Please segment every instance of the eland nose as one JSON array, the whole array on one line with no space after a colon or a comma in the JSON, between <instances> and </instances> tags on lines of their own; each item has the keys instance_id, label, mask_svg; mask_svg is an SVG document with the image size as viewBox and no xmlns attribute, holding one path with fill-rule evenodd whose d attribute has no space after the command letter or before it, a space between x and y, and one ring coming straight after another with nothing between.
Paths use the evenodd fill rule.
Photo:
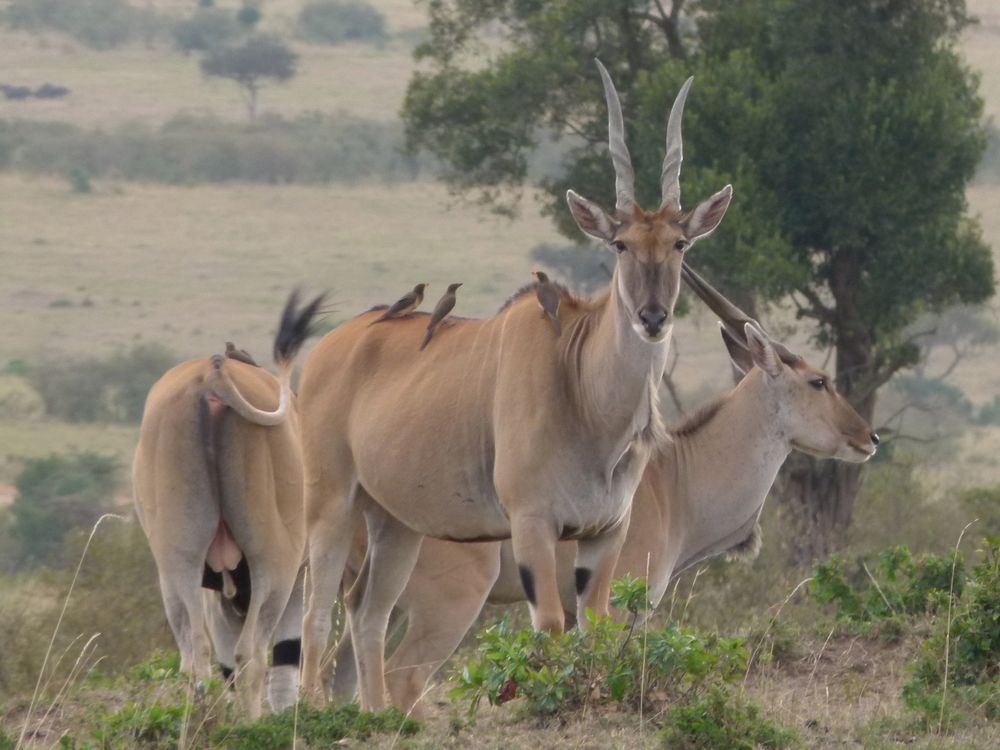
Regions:
<instances>
[{"instance_id":1,"label":"eland nose","mask_svg":"<svg viewBox=\"0 0 1000 750\"><path fill-rule=\"evenodd\" d=\"M668 318L668 314L666 310L659 305L654 304L646 306L639 311L638 315L646 331L651 336L657 336L661 331Z\"/></svg>"},{"instance_id":2,"label":"eland nose","mask_svg":"<svg viewBox=\"0 0 1000 750\"><path fill-rule=\"evenodd\" d=\"M874 432L870 433L869 437L873 445L877 446L880 442L879 436L875 433Z\"/></svg>"}]
</instances>

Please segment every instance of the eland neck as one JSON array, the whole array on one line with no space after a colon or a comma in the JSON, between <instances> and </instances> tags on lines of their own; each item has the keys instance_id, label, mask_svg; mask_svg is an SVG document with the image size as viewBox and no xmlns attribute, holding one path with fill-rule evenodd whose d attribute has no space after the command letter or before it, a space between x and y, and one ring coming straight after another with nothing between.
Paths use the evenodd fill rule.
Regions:
<instances>
[{"instance_id":1,"label":"eland neck","mask_svg":"<svg viewBox=\"0 0 1000 750\"><path fill-rule=\"evenodd\" d=\"M654 491L667 528L662 529L660 547L653 555L660 557L657 580L650 582L653 601L659 601L673 576L701 560L729 549L745 540L753 529L767 495L791 448L782 426L782 406L766 386L764 374L755 367L736 388L702 413L703 420L696 417L673 432L673 443L651 461L659 463L661 483Z\"/></svg>"},{"instance_id":2,"label":"eland neck","mask_svg":"<svg viewBox=\"0 0 1000 750\"><path fill-rule=\"evenodd\" d=\"M629 313L622 300L616 273L612 280L610 292L602 305L575 326L567 338L567 360L576 369L577 395L579 405L589 426L599 435L605 435L624 449L636 439L655 439L664 433L657 403L657 386L664 371L671 338L669 334L663 341L652 343L642 339L632 326Z\"/></svg>"}]
</instances>

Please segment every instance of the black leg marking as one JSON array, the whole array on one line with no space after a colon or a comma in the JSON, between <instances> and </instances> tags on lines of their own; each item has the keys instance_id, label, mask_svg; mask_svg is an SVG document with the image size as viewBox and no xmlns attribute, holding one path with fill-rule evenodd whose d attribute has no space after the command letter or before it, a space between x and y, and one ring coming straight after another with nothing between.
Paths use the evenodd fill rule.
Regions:
<instances>
[{"instance_id":1,"label":"black leg marking","mask_svg":"<svg viewBox=\"0 0 1000 750\"><path fill-rule=\"evenodd\" d=\"M530 569L524 566L519 566L519 571L521 580L527 599L533 607L536 603L536 598L533 575Z\"/></svg>"},{"instance_id":2,"label":"black leg marking","mask_svg":"<svg viewBox=\"0 0 1000 750\"><path fill-rule=\"evenodd\" d=\"M220 667L224 682L231 683L232 678L234 674L234 669L225 665L225 664L220 663Z\"/></svg>"},{"instance_id":3,"label":"black leg marking","mask_svg":"<svg viewBox=\"0 0 1000 750\"><path fill-rule=\"evenodd\" d=\"M575 570L575 583L577 596L580 596L585 591L591 577L592 571L586 568L577 567Z\"/></svg>"},{"instance_id":4,"label":"black leg marking","mask_svg":"<svg viewBox=\"0 0 1000 750\"><path fill-rule=\"evenodd\" d=\"M236 589L236 593L233 599L233 605L236 610L241 616L245 616L250 604L251 594L251 580L249 568L245 556L242 556L236 569L232 572L232 576Z\"/></svg>"},{"instance_id":5,"label":"black leg marking","mask_svg":"<svg viewBox=\"0 0 1000 750\"><path fill-rule=\"evenodd\" d=\"M298 666L300 661L301 641L299 638L294 638L280 641L274 645L273 650L272 666L276 667L281 666Z\"/></svg>"},{"instance_id":6,"label":"black leg marking","mask_svg":"<svg viewBox=\"0 0 1000 750\"><path fill-rule=\"evenodd\" d=\"M223 587L223 579L221 573L213 571L206 563L204 566L202 583L201 586L206 589L222 591Z\"/></svg>"}]
</instances>

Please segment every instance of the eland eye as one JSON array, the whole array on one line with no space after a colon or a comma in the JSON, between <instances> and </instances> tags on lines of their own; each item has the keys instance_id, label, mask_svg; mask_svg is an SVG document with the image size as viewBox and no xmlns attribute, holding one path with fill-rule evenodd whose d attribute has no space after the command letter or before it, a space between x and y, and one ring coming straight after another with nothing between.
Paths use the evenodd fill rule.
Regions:
<instances>
[{"instance_id":1,"label":"eland eye","mask_svg":"<svg viewBox=\"0 0 1000 750\"><path fill-rule=\"evenodd\" d=\"M624 242L620 240L613 240L611 243L612 248L613 248L619 253L625 252L628 248Z\"/></svg>"},{"instance_id":2,"label":"eland eye","mask_svg":"<svg viewBox=\"0 0 1000 750\"><path fill-rule=\"evenodd\" d=\"M826 387L826 378L821 377L810 380L809 383L810 385L817 390L824 390Z\"/></svg>"},{"instance_id":3,"label":"eland eye","mask_svg":"<svg viewBox=\"0 0 1000 750\"><path fill-rule=\"evenodd\" d=\"M674 245L674 249L680 251L684 251L690 243L687 240L681 239L676 241Z\"/></svg>"}]
</instances>

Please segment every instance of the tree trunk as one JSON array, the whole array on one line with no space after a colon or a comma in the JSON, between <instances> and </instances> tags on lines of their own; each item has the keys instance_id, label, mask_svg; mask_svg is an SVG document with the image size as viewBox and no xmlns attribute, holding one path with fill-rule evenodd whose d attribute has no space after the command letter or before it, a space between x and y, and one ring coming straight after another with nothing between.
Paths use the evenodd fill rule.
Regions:
<instances>
[{"instance_id":1,"label":"tree trunk","mask_svg":"<svg viewBox=\"0 0 1000 750\"><path fill-rule=\"evenodd\" d=\"M817 459L796 451L788 458L776 484L776 497L791 513L797 527L792 546L793 562L800 564L809 564L825 557L846 545L856 500L863 483L864 465L828 459ZM855 305L855 297L863 281L856 253L842 251L832 256L830 286L836 305L832 310L835 342L837 389L870 424L874 414L876 395L873 385L875 350L874 336Z\"/></svg>"}]
</instances>

